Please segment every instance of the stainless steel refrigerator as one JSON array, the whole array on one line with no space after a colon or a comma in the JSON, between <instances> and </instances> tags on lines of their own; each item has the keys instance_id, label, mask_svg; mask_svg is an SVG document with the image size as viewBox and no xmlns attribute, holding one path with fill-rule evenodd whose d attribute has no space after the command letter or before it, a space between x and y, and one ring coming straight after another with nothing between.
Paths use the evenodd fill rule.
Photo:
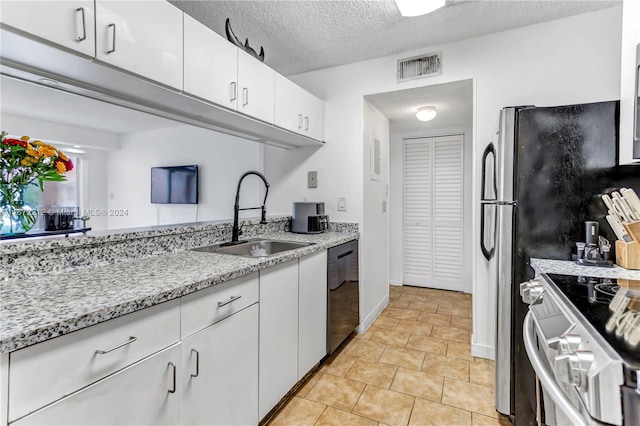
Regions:
<instances>
[{"instance_id":1,"label":"stainless steel refrigerator","mask_svg":"<svg viewBox=\"0 0 640 426\"><path fill-rule=\"evenodd\" d=\"M496 373L495 403L497 411L511 416L516 425L535 424L536 379L523 346L522 325L528 306L523 303L519 295L519 284L534 277L534 272L528 263L532 257L570 260L575 250L575 242L583 241L584 220L599 220L601 234L613 242L615 238L605 219L606 209L598 197L601 192L624 186L640 189L640 166L617 167L618 141L619 101L597 103L552 107L509 107L501 110L498 130L493 141L487 145L482 160L481 213L481 251L491 275L489 285L495 288L497 295Z\"/></svg>"}]
</instances>

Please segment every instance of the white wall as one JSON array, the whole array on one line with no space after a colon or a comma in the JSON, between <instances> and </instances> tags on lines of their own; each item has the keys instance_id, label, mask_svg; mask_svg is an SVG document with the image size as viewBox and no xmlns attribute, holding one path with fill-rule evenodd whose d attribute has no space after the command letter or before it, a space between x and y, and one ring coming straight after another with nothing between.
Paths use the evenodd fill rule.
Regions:
<instances>
[{"instance_id":1,"label":"white wall","mask_svg":"<svg viewBox=\"0 0 640 426\"><path fill-rule=\"evenodd\" d=\"M245 171L252 170L263 171L262 144L208 130L185 125L122 135L122 149L108 153L108 209L128 211L126 216L109 216L108 223L110 229L193 222L233 218L233 208L238 179ZM197 164L199 168L199 205L156 205L150 203L150 169L154 166L175 166ZM262 182L255 176L249 176L243 181L240 202L240 207L251 207L260 206L262 202ZM243 212L240 217L259 217L260 210ZM267 203L267 213L273 214Z\"/></svg>"},{"instance_id":2,"label":"white wall","mask_svg":"<svg viewBox=\"0 0 640 426\"><path fill-rule=\"evenodd\" d=\"M389 120L377 109L364 99L362 113L362 184L363 190L362 205L361 238L359 244L360 280L360 310L361 330L366 330L377 316L388 303L388 278L389 274L388 263L389 254L388 223L389 144ZM380 175L374 179L371 178L371 160L372 152L371 147L372 139L380 140Z\"/></svg>"},{"instance_id":3,"label":"white wall","mask_svg":"<svg viewBox=\"0 0 640 426\"><path fill-rule=\"evenodd\" d=\"M480 155L494 128L500 107L525 104L556 105L618 99L620 95L620 72L621 6L595 12L443 45L425 47L421 50L293 76L292 80L326 100L326 145L315 154L304 158L285 152L285 156L303 162L278 182L277 192L297 194L305 192L306 170L319 170L321 186L317 192L318 197L328 202L328 211L333 219L360 221L363 189L360 183L361 171L362 97L371 94L466 79L475 79L474 151L472 173L477 180ZM474 282L474 315L473 352L479 356L493 357L495 323L490 319L496 307L487 280L486 267L477 249L478 212L475 204L473 211L473 244L476 262ZM443 51L443 72L441 76L401 83L396 82L396 59L436 50ZM349 211L342 213L335 212L335 198L339 196L349 196ZM363 231L363 239L380 231L369 228ZM473 185L473 199L478 200L478 180ZM265 168L269 171L270 159L266 156ZM366 260L365 269L371 267L374 262ZM363 291L369 291L364 282Z\"/></svg>"}]
</instances>

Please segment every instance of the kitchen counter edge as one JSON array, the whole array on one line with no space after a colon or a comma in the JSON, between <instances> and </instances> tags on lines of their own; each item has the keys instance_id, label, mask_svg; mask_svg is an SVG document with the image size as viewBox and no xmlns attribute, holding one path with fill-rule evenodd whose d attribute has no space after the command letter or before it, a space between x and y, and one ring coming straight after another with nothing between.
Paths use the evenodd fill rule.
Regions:
<instances>
[{"instance_id":1,"label":"kitchen counter edge","mask_svg":"<svg viewBox=\"0 0 640 426\"><path fill-rule=\"evenodd\" d=\"M9 291L2 291L3 302L0 308L0 353L8 353L147 308L261 270L355 240L359 240L359 233L348 232L329 232L322 234L296 234L285 232L264 235L260 238L307 242L314 244L264 258L248 258L237 256L189 251L178 253L184 256L192 256L205 260L215 271L204 277L186 279L180 284L173 284L180 280L180 276L160 277L150 273L144 279L155 281L146 287L143 295L105 303L86 309L78 309L73 300L52 300L48 297L39 297L64 314L43 317L42 312L50 312L50 309L39 309L35 306L22 310L25 295L31 294L29 290L34 282L47 287L47 277L40 277L11 282L0 283L0 286L22 287L23 291L11 300ZM64 277L65 286L80 286L84 289L93 290L89 284L96 275L109 276L110 270L130 266L129 269L145 268L152 269L160 263L164 263L167 270L171 269L175 273L180 274L169 265L177 254L150 257L129 263L103 266L84 270L69 274ZM60 299L67 293L74 293L73 289L59 292ZM95 295L97 299L104 295L96 293L103 287L98 287ZM91 294L82 293L82 297L91 298ZM48 279L55 282L56 276ZM51 291L48 287L43 292ZM69 307L68 314L65 305ZM135 288L130 290L135 293Z\"/></svg>"},{"instance_id":2,"label":"kitchen counter edge","mask_svg":"<svg viewBox=\"0 0 640 426\"><path fill-rule=\"evenodd\" d=\"M530 258L530 266L538 273L573 275L576 276L588 276L613 279L617 278L635 280L640 280L640 270L632 270L624 268L614 264L614 266L610 268L583 266L579 265L572 261L564 260Z\"/></svg>"}]
</instances>

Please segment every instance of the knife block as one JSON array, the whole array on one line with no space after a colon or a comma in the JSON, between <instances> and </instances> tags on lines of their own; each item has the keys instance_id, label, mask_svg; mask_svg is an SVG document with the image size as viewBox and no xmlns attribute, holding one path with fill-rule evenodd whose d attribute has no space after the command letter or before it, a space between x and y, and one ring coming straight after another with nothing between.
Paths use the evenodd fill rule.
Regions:
<instances>
[{"instance_id":1,"label":"knife block","mask_svg":"<svg viewBox=\"0 0 640 426\"><path fill-rule=\"evenodd\" d=\"M620 240L616 240L616 262L618 265L628 269L640 270L640 245L638 242L634 241L627 243Z\"/></svg>"},{"instance_id":2,"label":"knife block","mask_svg":"<svg viewBox=\"0 0 640 426\"><path fill-rule=\"evenodd\" d=\"M635 222L623 223L624 228L627 232L632 238L634 241L640 243L640 221L633 221Z\"/></svg>"}]
</instances>

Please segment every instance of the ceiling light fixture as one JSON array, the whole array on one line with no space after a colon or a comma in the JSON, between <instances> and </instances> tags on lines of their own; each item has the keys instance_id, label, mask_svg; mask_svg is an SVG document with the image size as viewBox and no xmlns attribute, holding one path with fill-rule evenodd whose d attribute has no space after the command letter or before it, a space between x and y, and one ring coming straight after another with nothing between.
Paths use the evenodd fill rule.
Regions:
<instances>
[{"instance_id":1,"label":"ceiling light fixture","mask_svg":"<svg viewBox=\"0 0 640 426\"><path fill-rule=\"evenodd\" d=\"M421 121L429 121L433 120L436 116L437 114L436 107L432 106L419 107L416 113L416 118Z\"/></svg>"},{"instance_id":2,"label":"ceiling light fixture","mask_svg":"<svg viewBox=\"0 0 640 426\"><path fill-rule=\"evenodd\" d=\"M430 13L444 6L445 6L446 0L394 0L402 16L407 17L413 17L422 15Z\"/></svg>"}]
</instances>

